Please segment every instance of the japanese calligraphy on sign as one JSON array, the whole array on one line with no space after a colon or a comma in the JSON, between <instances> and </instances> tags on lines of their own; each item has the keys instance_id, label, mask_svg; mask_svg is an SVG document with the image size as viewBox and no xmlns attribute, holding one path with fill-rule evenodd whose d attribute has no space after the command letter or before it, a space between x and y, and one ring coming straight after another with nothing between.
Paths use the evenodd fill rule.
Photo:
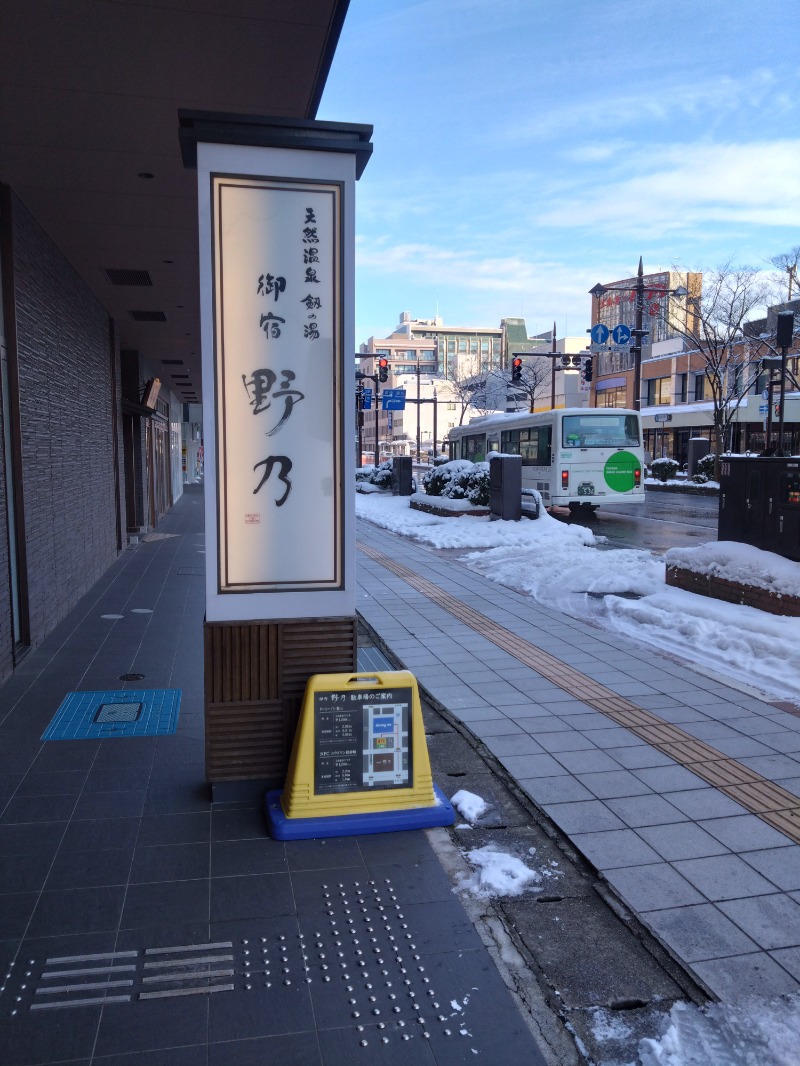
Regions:
<instances>
[{"instance_id":1,"label":"japanese calligraphy on sign","mask_svg":"<svg viewBox=\"0 0 800 1066\"><path fill-rule=\"evenodd\" d=\"M340 588L343 582L340 537L342 451L338 365L341 355L340 316L337 304L341 287L341 189L337 183L213 177L215 292L219 545L219 592L241 592Z\"/></svg>"}]
</instances>

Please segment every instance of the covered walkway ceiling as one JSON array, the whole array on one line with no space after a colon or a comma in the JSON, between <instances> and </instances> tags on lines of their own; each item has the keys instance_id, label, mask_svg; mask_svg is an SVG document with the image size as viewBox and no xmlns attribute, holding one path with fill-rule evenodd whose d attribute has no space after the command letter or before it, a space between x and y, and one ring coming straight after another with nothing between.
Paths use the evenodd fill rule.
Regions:
<instances>
[{"instance_id":1,"label":"covered walkway ceiling","mask_svg":"<svg viewBox=\"0 0 800 1066\"><path fill-rule=\"evenodd\" d=\"M0 7L0 180L15 192L119 324L123 349L139 350L181 398L201 397L196 188L196 174L183 167L178 136L178 111L184 109L314 119L350 0L5 0ZM178 366L161 361L182 359Z\"/></svg>"}]
</instances>

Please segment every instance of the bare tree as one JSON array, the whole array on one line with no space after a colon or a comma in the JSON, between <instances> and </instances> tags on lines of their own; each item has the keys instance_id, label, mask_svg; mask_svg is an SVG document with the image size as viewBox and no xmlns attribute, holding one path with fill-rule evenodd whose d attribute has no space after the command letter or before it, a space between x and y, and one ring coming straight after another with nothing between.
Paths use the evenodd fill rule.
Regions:
<instances>
[{"instance_id":1,"label":"bare tree","mask_svg":"<svg viewBox=\"0 0 800 1066\"><path fill-rule=\"evenodd\" d=\"M448 383L452 391L454 401L459 404L460 410L459 425L463 424L467 411L471 408L480 411L480 406L485 397L487 381L491 373L488 369L481 369L479 358L475 356L470 359L459 360L458 377L448 379Z\"/></svg>"},{"instance_id":2,"label":"bare tree","mask_svg":"<svg viewBox=\"0 0 800 1066\"><path fill-rule=\"evenodd\" d=\"M798 269L800 265L800 245L794 247L787 252L771 257L770 261L780 272L788 274L788 291L787 300L792 301L792 291L793 285L800 287L800 279L798 279Z\"/></svg>"},{"instance_id":3,"label":"bare tree","mask_svg":"<svg viewBox=\"0 0 800 1066\"><path fill-rule=\"evenodd\" d=\"M683 339L686 351L700 353L712 407L711 416L717 462L714 477L718 477L719 456L724 450L739 408L744 398L755 382L761 369L760 356L761 341L748 335L745 326L755 312L763 309L769 300L772 279L762 271L748 267L736 267L727 262L715 271L704 273L702 296L689 298L688 312L685 321L671 321L671 330Z\"/></svg>"}]
</instances>

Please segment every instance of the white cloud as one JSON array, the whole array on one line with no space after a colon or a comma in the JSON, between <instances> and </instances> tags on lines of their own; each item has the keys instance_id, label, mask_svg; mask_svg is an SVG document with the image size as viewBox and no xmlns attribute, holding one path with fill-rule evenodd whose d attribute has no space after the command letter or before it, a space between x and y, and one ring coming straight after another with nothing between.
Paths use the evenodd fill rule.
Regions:
<instances>
[{"instance_id":1,"label":"white cloud","mask_svg":"<svg viewBox=\"0 0 800 1066\"><path fill-rule=\"evenodd\" d=\"M658 231L689 232L700 226L769 226L795 228L800 214L800 140L755 142L748 144L689 144L664 146L656 161L649 151L629 160L627 169L634 175L612 179L588 191L575 190L572 196L555 199L535 216L537 224L548 227L582 228L612 232L617 236L651 234Z\"/></svg>"},{"instance_id":2,"label":"white cloud","mask_svg":"<svg viewBox=\"0 0 800 1066\"><path fill-rule=\"evenodd\" d=\"M599 83L579 98L563 104L549 100L544 92L538 99L539 110L528 122L505 129L505 136L518 144L520 139L560 138L581 130L596 132L600 127L606 136L614 136L617 130L632 126L644 131L656 125L668 125L700 119L705 127L719 125L735 117L742 110L757 112L774 119L778 113L797 109L796 100L767 68L757 68L736 77L725 75L705 80L644 82L633 92L604 91L604 83ZM612 86L617 83L610 79L606 85Z\"/></svg>"},{"instance_id":3,"label":"white cloud","mask_svg":"<svg viewBox=\"0 0 800 1066\"><path fill-rule=\"evenodd\" d=\"M361 237L356 244L356 268L394 275L411 276L416 282L456 286L481 292L494 291L503 293L539 290L546 281L549 289L562 285L565 293L575 288L576 271L558 262L536 262L520 256L505 256L485 257L473 249L449 250L423 243L402 243L392 244L382 241L373 242Z\"/></svg>"}]
</instances>

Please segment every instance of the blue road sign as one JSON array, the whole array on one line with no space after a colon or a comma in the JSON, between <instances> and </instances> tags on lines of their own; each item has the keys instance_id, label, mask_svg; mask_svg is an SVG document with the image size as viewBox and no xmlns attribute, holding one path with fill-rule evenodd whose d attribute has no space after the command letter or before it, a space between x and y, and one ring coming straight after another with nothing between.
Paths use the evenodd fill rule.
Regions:
<instances>
[{"instance_id":1,"label":"blue road sign","mask_svg":"<svg viewBox=\"0 0 800 1066\"><path fill-rule=\"evenodd\" d=\"M591 340L593 344L604 344L607 342L609 335L609 330L607 326L601 323L596 323L590 331Z\"/></svg>"},{"instance_id":2,"label":"blue road sign","mask_svg":"<svg viewBox=\"0 0 800 1066\"><path fill-rule=\"evenodd\" d=\"M630 342L632 334L631 328L625 324L618 324L612 331L612 336L615 343L621 345L626 345Z\"/></svg>"},{"instance_id":3,"label":"blue road sign","mask_svg":"<svg viewBox=\"0 0 800 1066\"><path fill-rule=\"evenodd\" d=\"M760 405L759 406L759 413L764 415L768 413L769 408L768 404L762 404Z\"/></svg>"},{"instance_id":4,"label":"blue road sign","mask_svg":"<svg viewBox=\"0 0 800 1066\"><path fill-rule=\"evenodd\" d=\"M362 396L362 410L371 410L373 393L371 388L364 388Z\"/></svg>"},{"instance_id":5,"label":"blue road sign","mask_svg":"<svg viewBox=\"0 0 800 1066\"><path fill-rule=\"evenodd\" d=\"M381 395L382 406L382 410L387 411L399 411L405 409L406 391L403 389L384 389Z\"/></svg>"}]
</instances>

